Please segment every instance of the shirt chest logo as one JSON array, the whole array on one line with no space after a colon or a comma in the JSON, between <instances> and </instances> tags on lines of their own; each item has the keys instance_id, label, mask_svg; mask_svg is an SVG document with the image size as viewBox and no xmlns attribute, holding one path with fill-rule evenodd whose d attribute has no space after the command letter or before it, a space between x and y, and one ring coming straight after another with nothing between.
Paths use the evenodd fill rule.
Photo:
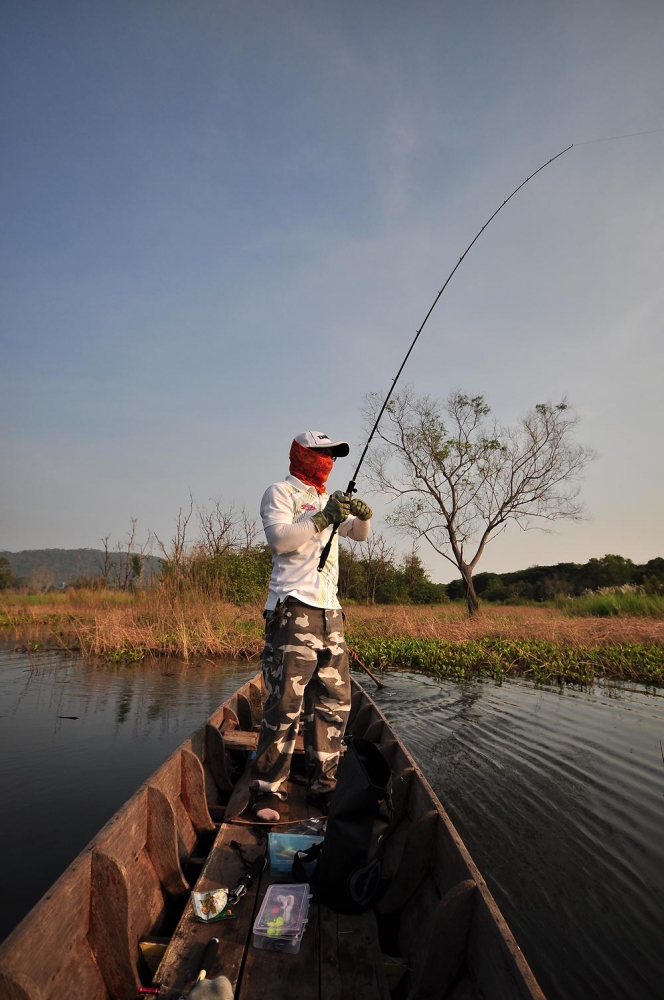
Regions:
<instances>
[{"instance_id":1,"label":"shirt chest logo","mask_svg":"<svg viewBox=\"0 0 664 1000\"><path fill-rule=\"evenodd\" d=\"M303 511L314 511L318 509L315 505L308 503L304 503L300 505L300 509Z\"/></svg>"}]
</instances>

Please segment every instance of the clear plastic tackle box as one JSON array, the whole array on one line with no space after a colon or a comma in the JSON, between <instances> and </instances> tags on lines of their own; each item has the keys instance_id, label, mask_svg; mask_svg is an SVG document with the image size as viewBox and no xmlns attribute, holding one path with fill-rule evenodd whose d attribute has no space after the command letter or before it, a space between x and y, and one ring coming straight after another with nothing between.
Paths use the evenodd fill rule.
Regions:
<instances>
[{"instance_id":1,"label":"clear plastic tackle box","mask_svg":"<svg viewBox=\"0 0 664 1000\"><path fill-rule=\"evenodd\" d=\"M253 927L253 944L258 948L295 954L299 952L308 917L310 894L310 887L308 883L290 884L277 883L269 886Z\"/></svg>"}]
</instances>

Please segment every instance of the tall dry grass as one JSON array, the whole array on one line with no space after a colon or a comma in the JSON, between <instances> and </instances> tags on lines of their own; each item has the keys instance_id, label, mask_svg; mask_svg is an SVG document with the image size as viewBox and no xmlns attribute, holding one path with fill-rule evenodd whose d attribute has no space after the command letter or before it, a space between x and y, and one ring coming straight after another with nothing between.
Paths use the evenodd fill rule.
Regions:
<instances>
[{"instance_id":1,"label":"tall dry grass","mask_svg":"<svg viewBox=\"0 0 664 1000\"><path fill-rule=\"evenodd\" d=\"M173 656L187 660L194 656L230 659L250 659L257 656L262 648L263 621L260 607L239 607L219 601L210 600L194 591L181 593L160 587L130 595L99 591L71 590L67 602L28 604L7 598L0 602L0 625L11 626L18 641L39 627L48 631L53 642L63 648L79 650L89 655L125 659L139 659L145 656Z\"/></svg>"},{"instance_id":2,"label":"tall dry grass","mask_svg":"<svg viewBox=\"0 0 664 1000\"><path fill-rule=\"evenodd\" d=\"M635 617L593 618L571 618L555 607L483 605L478 613L470 618L462 605L450 604L437 606L392 606L354 607L346 609L348 631L358 637L441 639L459 642L488 638L503 639L536 639L578 646L633 643L652 643L664 645L664 619Z\"/></svg>"},{"instance_id":3,"label":"tall dry grass","mask_svg":"<svg viewBox=\"0 0 664 1000\"><path fill-rule=\"evenodd\" d=\"M236 606L216 600L193 590L181 592L161 586L131 595L112 591L69 590L66 595L44 595L40 603L28 603L21 594L0 596L0 625L10 626L18 642L37 628L47 629L54 644L92 655L126 659L166 655L183 658L204 657L247 660L259 656L263 643L263 622L261 605ZM435 606L352 606L346 609L348 642L363 646L377 640L409 639L436 642L466 643L482 640L535 640L573 647L588 647L630 644L664 646L664 619L636 617L572 618L555 608L527 606L485 606L470 620L462 606L448 604Z\"/></svg>"},{"instance_id":4,"label":"tall dry grass","mask_svg":"<svg viewBox=\"0 0 664 1000\"><path fill-rule=\"evenodd\" d=\"M442 608L384 607L352 609L349 619L348 635L358 656L369 668L414 670L443 678L463 679L481 674L499 678L513 675L526 676L541 683L564 682L587 685L599 678L643 683L652 686L664 686L664 622L651 619L570 619L553 608L519 607L484 608L470 620L459 607Z\"/></svg>"}]
</instances>

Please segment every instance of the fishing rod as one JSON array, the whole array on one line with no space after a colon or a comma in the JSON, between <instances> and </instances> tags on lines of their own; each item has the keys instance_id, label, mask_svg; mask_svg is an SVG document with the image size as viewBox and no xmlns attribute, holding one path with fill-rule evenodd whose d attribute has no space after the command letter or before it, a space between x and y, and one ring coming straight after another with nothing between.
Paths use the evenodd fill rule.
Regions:
<instances>
[{"instance_id":1,"label":"fishing rod","mask_svg":"<svg viewBox=\"0 0 664 1000\"><path fill-rule=\"evenodd\" d=\"M348 484L345 494L349 499L356 490L356 480L370 445L401 374L409 358L412 351L436 305L459 267L466 256L488 226L507 203L534 177L549 165L572 148L574 144L571 144L543 164L523 181L518 186L502 203L493 213L477 233L463 253L446 279L444 284L436 296L413 340L394 378L373 426L352 478ZM321 573L326 564L338 526L335 524L329 539L321 553L317 571Z\"/></svg>"}]
</instances>

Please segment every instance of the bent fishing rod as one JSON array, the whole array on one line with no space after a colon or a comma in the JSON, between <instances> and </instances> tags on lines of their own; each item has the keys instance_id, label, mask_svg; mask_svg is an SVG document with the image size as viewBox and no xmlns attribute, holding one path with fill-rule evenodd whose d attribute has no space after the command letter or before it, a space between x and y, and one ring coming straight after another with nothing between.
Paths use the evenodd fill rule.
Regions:
<instances>
[{"instance_id":1,"label":"bent fishing rod","mask_svg":"<svg viewBox=\"0 0 664 1000\"><path fill-rule=\"evenodd\" d=\"M572 143L543 164L523 181L518 186L502 203L493 213L477 233L463 253L448 276L429 309L414 337L391 385L372 428L352 478L349 482L345 494L349 498L356 490L356 480L370 445L403 370L424 328L434 309L449 283L466 256L485 230L497 215L514 196L535 176L573 147ZM318 572L322 572L326 564L331 548L333 540L338 528L338 524L334 524L330 537L322 551L318 566Z\"/></svg>"}]
</instances>

